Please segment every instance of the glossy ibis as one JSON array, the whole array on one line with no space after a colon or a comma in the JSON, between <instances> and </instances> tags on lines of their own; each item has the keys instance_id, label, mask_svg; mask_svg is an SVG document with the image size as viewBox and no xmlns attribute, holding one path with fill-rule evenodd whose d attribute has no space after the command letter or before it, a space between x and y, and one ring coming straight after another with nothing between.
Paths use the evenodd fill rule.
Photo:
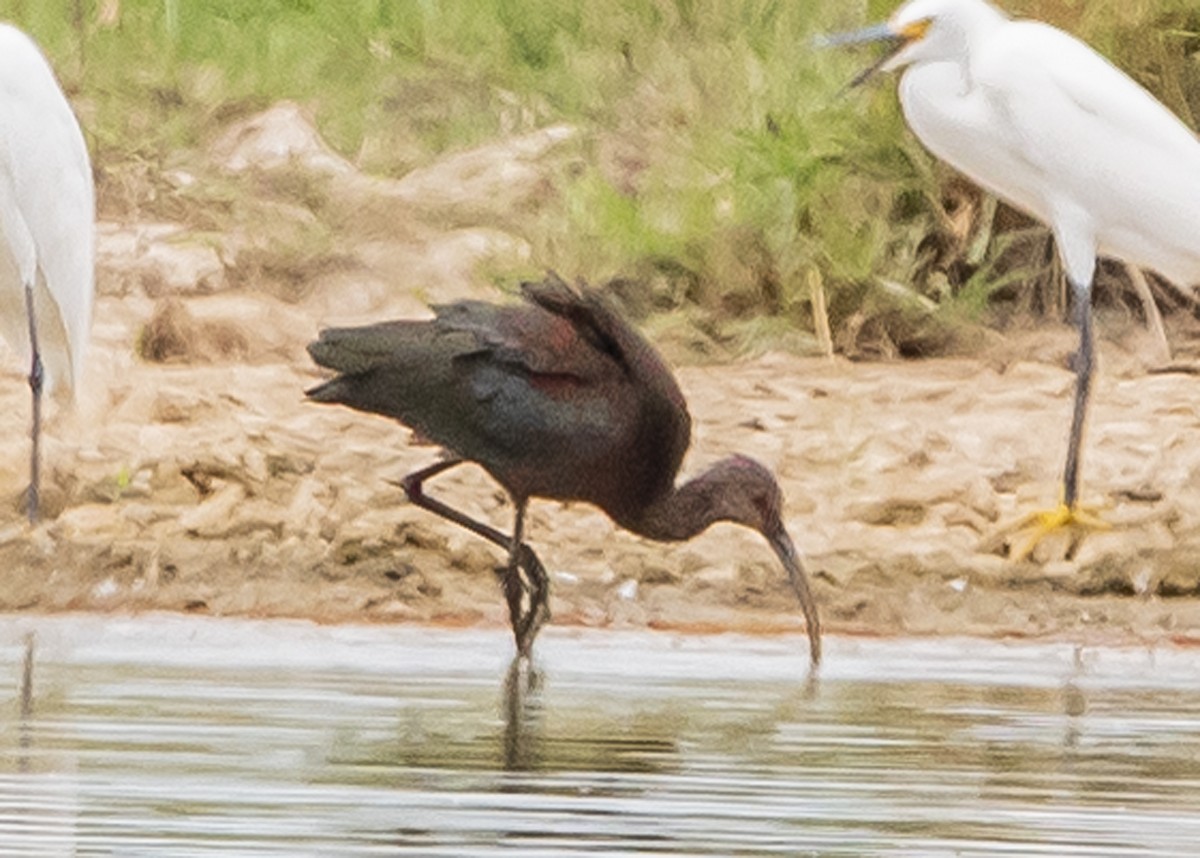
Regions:
<instances>
[{"instance_id":1,"label":"glossy ibis","mask_svg":"<svg viewBox=\"0 0 1200 858\"><path fill-rule=\"evenodd\" d=\"M860 84L878 69L900 70L899 99L907 124L926 147L986 189L1050 226L1072 293L1080 345L1073 362L1076 375L1074 405L1059 508L1026 519L1035 525L1035 539L1058 527L1100 527L1103 523L1078 507L1080 452L1094 360L1091 290L1098 253L1154 270L1181 284L1200 283L1200 142L1191 129L1141 86L1080 40L1043 22L1012 19L985 0L912 0L900 6L886 24L824 38L826 45L882 41L889 46L883 57L853 81Z\"/></svg>"},{"instance_id":2,"label":"glossy ibis","mask_svg":"<svg viewBox=\"0 0 1200 858\"><path fill-rule=\"evenodd\" d=\"M408 476L400 483L412 502L467 528L509 552L504 587L519 655L527 655L539 627L547 617L547 576L535 553L522 541L526 506L533 497L594 503L623 528L657 541L685 541L717 522L734 522L763 533L785 568L805 614L813 666L821 659L818 611L798 555L782 521L782 493L770 470L740 454L722 460L699 476L676 487L675 477L689 444L691 421L683 396L671 372L652 346L619 316L600 292L581 284L577 289L552 275L542 283L522 285L524 304L498 305L472 300L436 307L434 320L396 320L364 327L325 330L308 348L315 362L341 374L307 392L311 399L392 417L447 449L452 457ZM511 538L424 494L423 481L464 461L478 462L510 494L516 508ZM529 609L521 604L528 586Z\"/></svg>"},{"instance_id":3,"label":"glossy ibis","mask_svg":"<svg viewBox=\"0 0 1200 858\"><path fill-rule=\"evenodd\" d=\"M80 126L44 55L30 37L10 25L0 24L0 333L28 368L32 403L30 473L26 512L33 523L39 515L41 407L43 390L74 393L79 383L91 320L94 291L94 184L88 153Z\"/></svg>"}]
</instances>

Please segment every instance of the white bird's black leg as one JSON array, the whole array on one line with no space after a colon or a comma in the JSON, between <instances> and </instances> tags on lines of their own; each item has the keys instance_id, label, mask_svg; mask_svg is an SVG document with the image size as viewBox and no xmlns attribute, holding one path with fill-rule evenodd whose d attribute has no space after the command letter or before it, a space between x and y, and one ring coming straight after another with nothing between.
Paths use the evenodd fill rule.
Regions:
<instances>
[{"instance_id":1,"label":"white bird's black leg","mask_svg":"<svg viewBox=\"0 0 1200 858\"><path fill-rule=\"evenodd\" d=\"M27 495L27 514L31 524L36 524L39 515L41 402L44 380L44 373L38 344L36 320L32 287L26 283L25 294L31 354L31 365L28 380L31 391L32 403L30 482Z\"/></svg>"},{"instance_id":2,"label":"white bird's black leg","mask_svg":"<svg viewBox=\"0 0 1200 858\"><path fill-rule=\"evenodd\" d=\"M1060 503L1052 510L1034 512L999 527L996 535L989 538L989 542L999 538L1007 542L1011 536L1021 535L1021 541L1010 543L1009 557L1022 560L1030 556L1039 542L1049 534L1066 529L1070 539L1066 552L1067 557L1073 556L1086 531L1108 529L1109 524L1079 503L1079 477L1083 434L1094 369L1095 352L1090 287L1071 280L1075 304L1074 309L1076 325L1079 331L1079 347L1072 360L1076 376L1073 416L1063 477L1063 493Z\"/></svg>"},{"instance_id":3,"label":"white bird's black leg","mask_svg":"<svg viewBox=\"0 0 1200 858\"><path fill-rule=\"evenodd\" d=\"M1080 337L1078 350L1073 361L1076 374L1076 382L1073 417L1063 481L1064 489L1063 504L1073 510L1078 498L1078 481L1080 465L1080 451L1094 363L1094 349L1090 284L1081 285L1072 281L1072 287L1075 304L1074 310Z\"/></svg>"}]
</instances>

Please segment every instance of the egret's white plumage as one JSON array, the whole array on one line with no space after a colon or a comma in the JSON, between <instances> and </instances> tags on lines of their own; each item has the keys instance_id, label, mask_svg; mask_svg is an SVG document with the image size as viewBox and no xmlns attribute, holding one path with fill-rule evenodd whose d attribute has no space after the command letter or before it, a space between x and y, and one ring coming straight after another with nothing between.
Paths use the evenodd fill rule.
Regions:
<instances>
[{"instance_id":1,"label":"egret's white plumage","mask_svg":"<svg viewBox=\"0 0 1200 858\"><path fill-rule=\"evenodd\" d=\"M991 191L1053 227L1074 282L1089 282L1096 252L1149 268L1180 284L1200 283L1200 244L1194 224L1200 223L1200 144L1191 130L1138 84L1078 39L1041 22L1009 19L981 0L917 0L901 8L891 20L894 29L934 16L926 38L897 52L887 66L906 66L900 82L901 105L910 128L931 151ZM941 27L959 27L962 37L946 41L949 54L915 50Z\"/></svg>"},{"instance_id":2,"label":"egret's white plumage","mask_svg":"<svg viewBox=\"0 0 1200 858\"><path fill-rule=\"evenodd\" d=\"M92 314L94 287L94 186L87 150L79 124L45 57L32 39L14 27L0 23L0 332L28 369L32 367L26 287L32 290L37 343L48 389L72 395L79 385Z\"/></svg>"},{"instance_id":3,"label":"egret's white plumage","mask_svg":"<svg viewBox=\"0 0 1200 858\"><path fill-rule=\"evenodd\" d=\"M984 0L909 0L884 25L832 38L835 43L888 40L895 51L876 67L886 70L903 69L898 92L908 126L929 150L996 195L1050 225L1075 295L1082 343L1077 358L1076 406L1064 479L1066 507L1076 503L1078 456L1092 364L1090 290L1098 253L1156 271L1183 286L1200 282L1200 142L1189 128L1142 87L1079 39L1041 22L1012 19Z\"/></svg>"}]
</instances>

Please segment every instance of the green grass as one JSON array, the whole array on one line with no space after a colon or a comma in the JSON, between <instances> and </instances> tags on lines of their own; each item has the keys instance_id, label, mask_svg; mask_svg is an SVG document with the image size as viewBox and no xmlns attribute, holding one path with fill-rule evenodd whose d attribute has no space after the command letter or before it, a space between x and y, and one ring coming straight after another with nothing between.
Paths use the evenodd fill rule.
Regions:
<instances>
[{"instance_id":1,"label":"green grass","mask_svg":"<svg viewBox=\"0 0 1200 858\"><path fill-rule=\"evenodd\" d=\"M890 81L844 93L842 88L866 57L811 48L812 35L886 17L893 2L813 3L785 0L125 0L119 27L99 27L92 0L10 0L0 11L33 33L48 51L84 119L100 171L151 173L187 159L230 119L286 97L308 104L330 144L368 171L397 176L448 151L564 120L583 128L583 169L558 176L557 194L536 213L517 213L503 226L523 232L536 249L536 264L592 277L634 277L646 290L632 302L646 311L685 311L733 342L812 326L808 276L816 270L826 287L835 331L864 330L904 355L942 347L953 339L929 330L979 322L1016 284L1046 282L1044 261L1020 250L1039 243L1010 241L948 211L952 173L935 163L904 130ZM1200 11L1191 0L1012 1L1009 11L1043 18L1081 35L1162 97L1188 121L1200 114ZM881 285L893 282L936 300L939 310L914 317L905 297Z\"/></svg>"}]
</instances>

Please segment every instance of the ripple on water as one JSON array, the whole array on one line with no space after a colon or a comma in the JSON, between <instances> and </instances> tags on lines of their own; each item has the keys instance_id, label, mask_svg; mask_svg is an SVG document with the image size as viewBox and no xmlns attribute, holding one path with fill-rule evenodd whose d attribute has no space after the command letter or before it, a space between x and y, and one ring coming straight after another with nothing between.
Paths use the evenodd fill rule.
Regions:
<instances>
[{"instance_id":1,"label":"ripple on water","mask_svg":"<svg viewBox=\"0 0 1200 858\"><path fill-rule=\"evenodd\" d=\"M314 625L150 616L138 619L14 617L0 623L0 855L238 856L417 855L709 855L1195 855L1200 831L1200 665L1186 650L1109 650L957 640L831 640L821 681L806 683L804 639L549 630L540 641L538 667L506 681L510 645L502 632ZM32 713L22 719L18 702L24 635L36 632Z\"/></svg>"}]
</instances>

